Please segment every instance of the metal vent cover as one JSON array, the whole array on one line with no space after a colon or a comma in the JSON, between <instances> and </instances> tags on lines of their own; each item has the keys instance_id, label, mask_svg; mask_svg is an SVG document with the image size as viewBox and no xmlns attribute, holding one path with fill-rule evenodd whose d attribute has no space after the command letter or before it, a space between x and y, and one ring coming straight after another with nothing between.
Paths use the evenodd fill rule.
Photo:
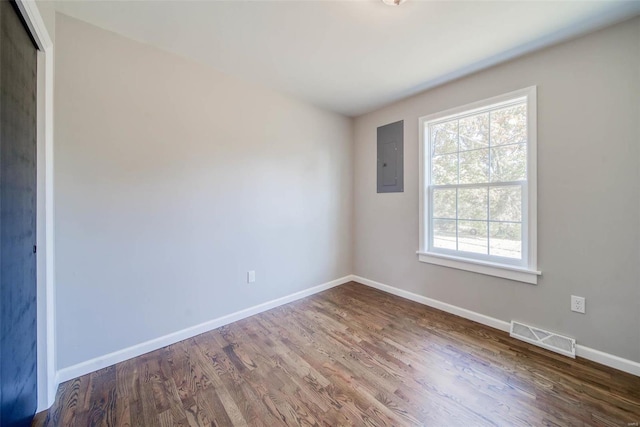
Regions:
<instances>
[{"instance_id":1,"label":"metal vent cover","mask_svg":"<svg viewBox=\"0 0 640 427\"><path fill-rule=\"evenodd\" d=\"M510 336L540 347L547 349L572 358L576 357L575 351L576 345L575 339L563 336L555 333L530 326L515 321L511 321Z\"/></svg>"}]
</instances>

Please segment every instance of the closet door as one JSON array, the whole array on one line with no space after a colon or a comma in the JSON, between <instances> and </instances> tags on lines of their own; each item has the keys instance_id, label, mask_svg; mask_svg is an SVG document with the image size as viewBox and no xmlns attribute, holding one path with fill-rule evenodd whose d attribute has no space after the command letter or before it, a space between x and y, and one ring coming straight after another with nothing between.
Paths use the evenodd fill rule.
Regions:
<instances>
[{"instance_id":1,"label":"closet door","mask_svg":"<svg viewBox=\"0 0 640 427\"><path fill-rule=\"evenodd\" d=\"M1 332L0 349L0 425L5 426L29 426L37 406L36 343L36 207L36 49L13 3L3 0L0 3L0 298L0 328Z\"/></svg>"}]
</instances>

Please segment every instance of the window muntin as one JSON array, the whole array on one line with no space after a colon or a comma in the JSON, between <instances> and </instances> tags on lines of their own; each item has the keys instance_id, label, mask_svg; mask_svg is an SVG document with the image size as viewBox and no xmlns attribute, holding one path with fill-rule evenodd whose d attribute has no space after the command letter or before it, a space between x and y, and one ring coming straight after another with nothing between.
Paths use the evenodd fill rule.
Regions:
<instances>
[{"instance_id":1,"label":"window muntin","mask_svg":"<svg viewBox=\"0 0 640 427\"><path fill-rule=\"evenodd\" d=\"M430 252L477 260L484 260L494 263L528 267L528 217L527 213L528 191L528 141L529 137L528 96L520 96L428 121L423 121L427 170L425 170L428 214L426 218L426 250Z\"/></svg>"}]
</instances>

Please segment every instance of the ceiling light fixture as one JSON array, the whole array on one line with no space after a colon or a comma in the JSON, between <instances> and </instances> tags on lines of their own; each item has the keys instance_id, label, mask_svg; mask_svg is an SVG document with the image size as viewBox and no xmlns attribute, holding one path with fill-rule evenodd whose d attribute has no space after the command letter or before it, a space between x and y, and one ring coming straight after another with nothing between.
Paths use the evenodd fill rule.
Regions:
<instances>
[{"instance_id":1,"label":"ceiling light fixture","mask_svg":"<svg viewBox=\"0 0 640 427\"><path fill-rule=\"evenodd\" d=\"M398 6L404 3L407 0L382 0L383 3L390 6Z\"/></svg>"}]
</instances>

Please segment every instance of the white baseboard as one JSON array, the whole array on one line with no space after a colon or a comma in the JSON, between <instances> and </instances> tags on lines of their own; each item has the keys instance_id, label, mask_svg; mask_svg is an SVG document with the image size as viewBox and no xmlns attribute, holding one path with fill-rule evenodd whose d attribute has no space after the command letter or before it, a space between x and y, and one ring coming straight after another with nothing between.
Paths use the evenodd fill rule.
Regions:
<instances>
[{"instance_id":1,"label":"white baseboard","mask_svg":"<svg viewBox=\"0 0 640 427\"><path fill-rule=\"evenodd\" d=\"M450 313L508 333L510 326L508 322L420 295L384 284L355 275L349 275L344 277L233 313L127 348L102 356L59 370L56 374L56 389L58 384L161 348L228 324L317 293L351 281L355 281L370 287ZM576 349L577 356L626 372L640 376L640 363L626 359L584 346L577 344Z\"/></svg>"},{"instance_id":2,"label":"white baseboard","mask_svg":"<svg viewBox=\"0 0 640 427\"><path fill-rule=\"evenodd\" d=\"M462 317L499 330L509 332L511 323L488 316L417 294L364 278L356 275L352 275L350 280L354 281L379 290L413 301ZM583 358L635 375L640 376L640 363L626 359L578 344L576 346L576 355Z\"/></svg>"},{"instance_id":3,"label":"white baseboard","mask_svg":"<svg viewBox=\"0 0 640 427\"><path fill-rule=\"evenodd\" d=\"M118 363L167 346L231 323L280 306L354 280L350 275L276 299L205 322L194 326L111 353L59 370L56 376L58 384Z\"/></svg>"},{"instance_id":4,"label":"white baseboard","mask_svg":"<svg viewBox=\"0 0 640 427\"><path fill-rule=\"evenodd\" d=\"M576 343L576 355L585 359L629 373L640 377L640 363L627 359L626 359L588 347Z\"/></svg>"}]
</instances>

